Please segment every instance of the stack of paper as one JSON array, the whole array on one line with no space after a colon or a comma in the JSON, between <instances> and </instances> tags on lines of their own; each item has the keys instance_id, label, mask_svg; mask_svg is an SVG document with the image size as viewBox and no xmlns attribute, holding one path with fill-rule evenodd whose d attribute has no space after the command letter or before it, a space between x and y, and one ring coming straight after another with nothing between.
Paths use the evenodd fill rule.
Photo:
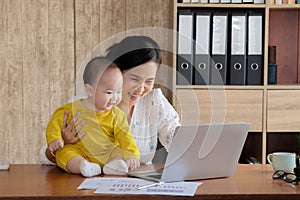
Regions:
<instances>
[{"instance_id":1,"label":"stack of paper","mask_svg":"<svg viewBox=\"0 0 300 200\"><path fill-rule=\"evenodd\" d=\"M96 177L98 178L87 178L79 185L77 189L86 189L95 190L95 193L102 194L152 194L163 195L186 196L194 196L195 193L199 185L203 184L199 182L178 182L155 184L153 182L141 179L133 178L102 178Z\"/></svg>"}]
</instances>

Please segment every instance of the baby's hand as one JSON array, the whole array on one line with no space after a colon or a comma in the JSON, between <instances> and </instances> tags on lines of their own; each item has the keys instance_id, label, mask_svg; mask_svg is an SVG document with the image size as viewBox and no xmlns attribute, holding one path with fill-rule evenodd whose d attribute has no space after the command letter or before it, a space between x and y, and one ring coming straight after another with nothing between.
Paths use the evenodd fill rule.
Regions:
<instances>
[{"instance_id":1,"label":"baby's hand","mask_svg":"<svg viewBox=\"0 0 300 200\"><path fill-rule=\"evenodd\" d=\"M63 148L64 144L63 141L62 141L58 139L59 140L55 140L51 142L48 146L48 147L51 152L55 152L60 149Z\"/></svg>"},{"instance_id":2,"label":"baby's hand","mask_svg":"<svg viewBox=\"0 0 300 200\"><path fill-rule=\"evenodd\" d=\"M130 158L126 160L125 160L129 170L134 170L140 167L140 160L131 158Z\"/></svg>"}]
</instances>

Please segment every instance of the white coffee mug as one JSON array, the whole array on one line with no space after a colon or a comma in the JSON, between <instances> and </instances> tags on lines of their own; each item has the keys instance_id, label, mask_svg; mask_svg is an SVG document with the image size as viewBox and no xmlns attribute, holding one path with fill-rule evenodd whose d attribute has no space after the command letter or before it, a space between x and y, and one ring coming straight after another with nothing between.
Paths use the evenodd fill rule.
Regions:
<instances>
[{"instance_id":1,"label":"white coffee mug","mask_svg":"<svg viewBox=\"0 0 300 200\"><path fill-rule=\"evenodd\" d=\"M272 166L274 170L274 171L281 170L282 170L288 173L291 172L293 172L293 170L296 166L296 155L295 153L283 152L275 152L267 155L267 160Z\"/></svg>"}]
</instances>

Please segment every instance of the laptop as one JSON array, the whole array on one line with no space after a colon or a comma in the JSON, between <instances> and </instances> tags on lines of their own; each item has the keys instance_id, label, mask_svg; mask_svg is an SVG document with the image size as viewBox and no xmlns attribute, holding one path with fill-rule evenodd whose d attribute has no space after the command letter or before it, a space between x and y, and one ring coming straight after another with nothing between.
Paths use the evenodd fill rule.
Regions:
<instances>
[{"instance_id":1,"label":"laptop","mask_svg":"<svg viewBox=\"0 0 300 200\"><path fill-rule=\"evenodd\" d=\"M136 177L161 183L178 181L208 179L214 178L229 177L235 173L239 158L250 128L250 123L237 123L235 124L205 124L186 126L180 126L176 128L173 139L163 169L156 171L133 171L128 173L129 176Z\"/></svg>"}]
</instances>

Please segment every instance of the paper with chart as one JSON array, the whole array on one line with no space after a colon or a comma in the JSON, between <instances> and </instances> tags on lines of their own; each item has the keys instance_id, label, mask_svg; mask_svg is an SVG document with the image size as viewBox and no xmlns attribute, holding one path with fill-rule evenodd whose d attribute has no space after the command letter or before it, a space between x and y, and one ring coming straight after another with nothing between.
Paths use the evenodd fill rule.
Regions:
<instances>
[{"instance_id":1,"label":"paper with chart","mask_svg":"<svg viewBox=\"0 0 300 200\"><path fill-rule=\"evenodd\" d=\"M154 182L136 178L102 178L96 177L98 178L87 178L79 185L77 189L90 189L95 190L95 193L102 194L152 194L163 195L186 196L194 196L195 193L199 185L203 184L199 182L186 182L182 181L180 182L164 183L160 185L156 185L151 187L147 187L143 189L137 189L143 186L147 186L154 183Z\"/></svg>"}]
</instances>

